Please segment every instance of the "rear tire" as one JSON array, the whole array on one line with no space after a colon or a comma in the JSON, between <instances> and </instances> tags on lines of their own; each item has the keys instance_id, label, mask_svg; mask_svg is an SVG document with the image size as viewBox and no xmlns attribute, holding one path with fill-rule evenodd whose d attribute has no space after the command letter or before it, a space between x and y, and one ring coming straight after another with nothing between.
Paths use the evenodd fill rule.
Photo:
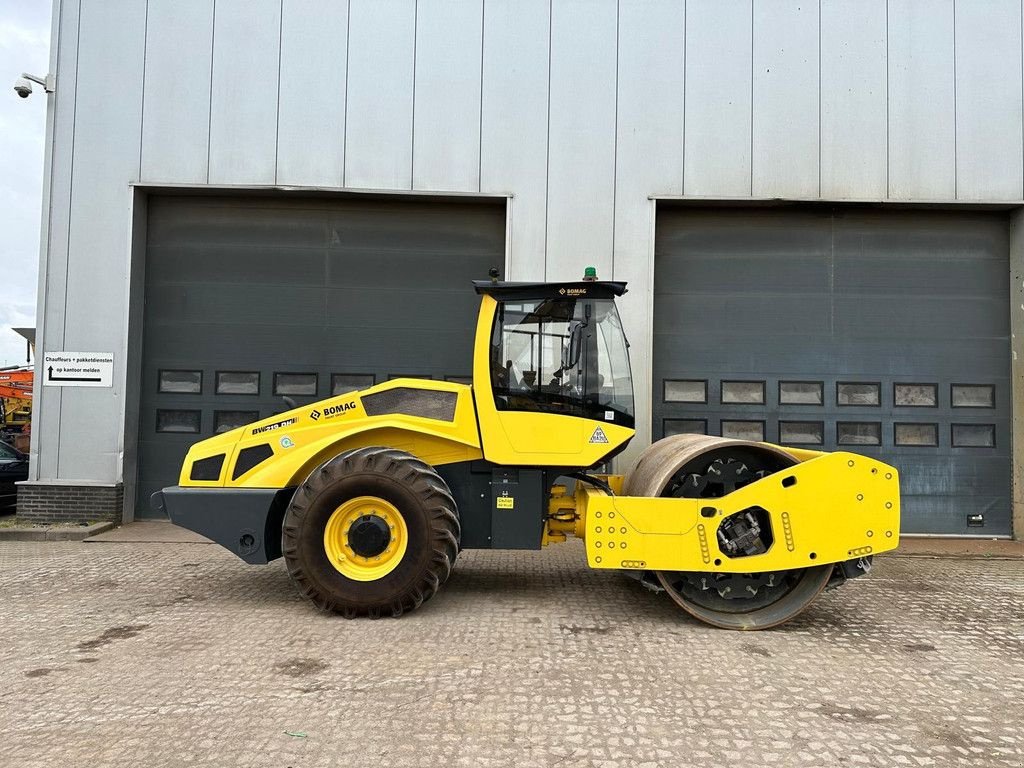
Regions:
<instances>
[{"instance_id":1,"label":"rear tire","mask_svg":"<svg viewBox=\"0 0 1024 768\"><path fill-rule=\"evenodd\" d=\"M406 452L383 447L367 447L347 452L322 464L297 488L285 516L282 535L283 551L289 574L301 594L322 610L349 617L399 615L416 608L435 594L451 573L459 548L460 529L456 506L446 482L427 464ZM368 523L361 539L349 534L362 520ZM387 532L389 522L395 538ZM354 524L351 510L357 510Z\"/></svg>"}]
</instances>

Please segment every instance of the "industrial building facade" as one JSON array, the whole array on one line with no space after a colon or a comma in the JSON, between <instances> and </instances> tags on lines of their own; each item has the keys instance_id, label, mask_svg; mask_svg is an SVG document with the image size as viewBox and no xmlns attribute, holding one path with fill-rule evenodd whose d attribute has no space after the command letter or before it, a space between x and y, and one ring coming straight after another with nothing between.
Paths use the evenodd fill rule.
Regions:
<instances>
[{"instance_id":1,"label":"industrial building facade","mask_svg":"<svg viewBox=\"0 0 1024 768\"><path fill-rule=\"evenodd\" d=\"M512 280L575 280L592 264L603 278L629 281L621 309L631 345L639 431L631 452L664 435L692 431L872 454L902 469L905 532L1006 537L1024 529L1019 481L1024 432L1015 420L1024 311L1022 3L1011 0L55 0L44 212L39 290L37 391L30 480L20 491L33 515L80 515L83 498L101 514L148 517L148 493L175 480L183 452L193 441L284 409L283 396L304 403L396 376L468 378L476 300L469 283L495 265ZM113 355L111 386L46 385L45 354Z\"/></svg>"}]
</instances>

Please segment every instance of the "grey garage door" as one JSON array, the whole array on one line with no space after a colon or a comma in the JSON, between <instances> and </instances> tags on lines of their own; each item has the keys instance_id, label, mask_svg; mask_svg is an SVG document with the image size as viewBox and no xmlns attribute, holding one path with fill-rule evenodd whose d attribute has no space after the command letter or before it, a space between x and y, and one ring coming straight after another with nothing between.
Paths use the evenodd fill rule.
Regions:
<instances>
[{"instance_id":1,"label":"grey garage door","mask_svg":"<svg viewBox=\"0 0 1024 768\"><path fill-rule=\"evenodd\" d=\"M149 514L148 495L162 486L175 483L184 453L194 441L285 409L284 394L301 404L398 376L463 379L470 377L473 333L478 300L470 283L504 262L505 204L474 202L387 201L374 199L158 197L150 199L147 235L137 517Z\"/></svg>"},{"instance_id":2,"label":"grey garage door","mask_svg":"<svg viewBox=\"0 0 1024 768\"><path fill-rule=\"evenodd\" d=\"M1008 299L1008 222L1003 214L846 208L707 209L661 206L657 218L654 321L654 436L690 431L752 438L829 450L842 449L866 453L896 465L901 470L904 532L1001 535L1010 533L1010 365Z\"/></svg>"}]
</instances>

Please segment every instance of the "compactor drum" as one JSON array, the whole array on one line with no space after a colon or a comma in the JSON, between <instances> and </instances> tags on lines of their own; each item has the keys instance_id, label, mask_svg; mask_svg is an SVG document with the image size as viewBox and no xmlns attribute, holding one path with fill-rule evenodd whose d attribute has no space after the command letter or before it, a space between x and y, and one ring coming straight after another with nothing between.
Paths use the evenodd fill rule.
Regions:
<instances>
[{"instance_id":1,"label":"compactor drum","mask_svg":"<svg viewBox=\"0 0 1024 768\"><path fill-rule=\"evenodd\" d=\"M634 434L633 394L626 340L615 303L626 284L596 281L590 269L578 283L510 283L493 280L474 283L481 298L474 348L473 385L403 378L298 408L195 444L185 458L178 485L154 494L153 503L175 523L201 533L251 563L265 563L282 556L299 591L321 609L350 617L398 616L421 605L442 588L462 548L537 549L573 536L584 540L589 567L629 572L703 622L726 629L766 629L792 619L824 589L868 572L873 554L897 547L899 535L899 491L897 470L868 457L842 452L831 454L693 434L669 437L646 448L625 476L594 473L627 446Z\"/></svg>"},{"instance_id":2,"label":"compactor drum","mask_svg":"<svg viewBox=\"0 0 1024 768\"><path fill-rule=\"evenodd\" d=\"M624 493L631 496L708 499L720 498L740 488L795 465L798 461L782 449L771 445L699 435L680 435L663 439L644 451L626 477ZM732 629L764 629L783 623L804 609L826 586L835 567L831 563L778 571L751 573L719 573L704 571L656 571L657 580L677 604L693 616L715 626ZM761 518L751 513L733 526L720 534L719 543L743 547L751 553L765 551L772 542ZM727 538L727 533L746 536L742 541Z\"/></svg>"}]
</instances>

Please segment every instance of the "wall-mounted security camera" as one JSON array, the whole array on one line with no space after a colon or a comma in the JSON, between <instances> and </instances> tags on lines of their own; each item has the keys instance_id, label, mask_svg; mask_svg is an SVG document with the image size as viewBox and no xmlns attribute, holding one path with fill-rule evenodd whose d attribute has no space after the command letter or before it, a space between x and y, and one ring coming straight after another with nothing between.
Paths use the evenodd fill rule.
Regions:
<instances>
[{"instance_id":1,"label":"wall-mounted security camera","mask_svg":"<svg viewBox=\"0 0 1024 768\"><path fill-rule=\"evenodd\" d=\"M15 91L20 98L27 98L32 94L33 90L32 82L42 85L47 93L52 93L55 89L55 75L49 74L44 77L37 76L22 72L22 76L16 80L14 87Z\"/></svg>"}]
</instances>

